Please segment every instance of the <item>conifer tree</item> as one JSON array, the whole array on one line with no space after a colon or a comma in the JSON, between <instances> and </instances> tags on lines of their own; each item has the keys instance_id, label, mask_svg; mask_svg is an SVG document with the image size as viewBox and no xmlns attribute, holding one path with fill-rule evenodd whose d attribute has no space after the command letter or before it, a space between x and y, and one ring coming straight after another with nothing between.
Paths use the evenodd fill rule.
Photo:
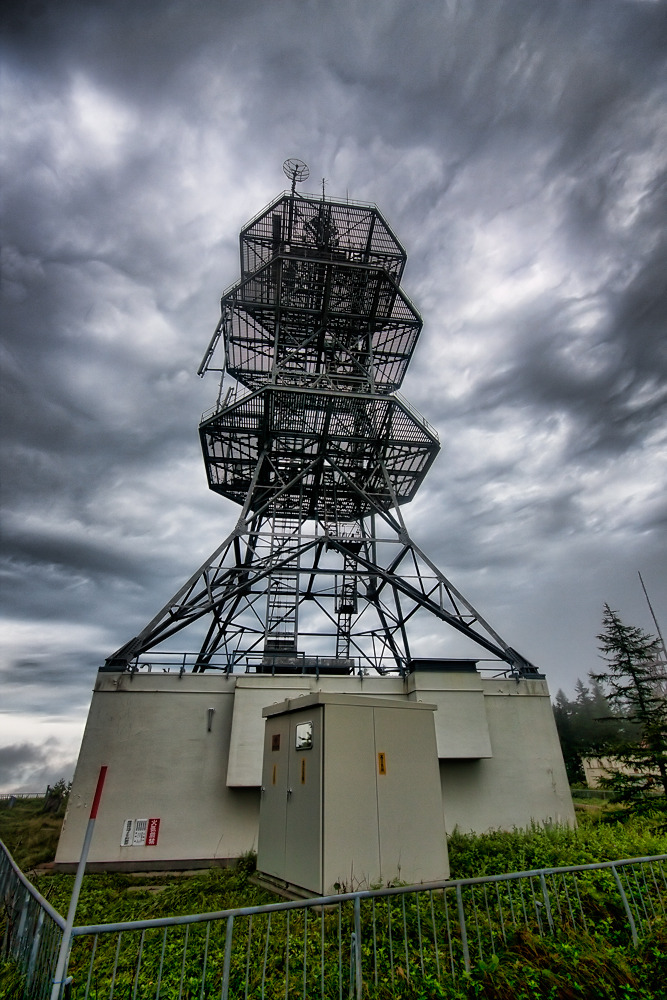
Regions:
<instances>
[{"instance_id":1,"label":"conifer tree","mask_svg":"<svg viewBox=\"0 0 667 1000\"><path fill-rule=\"evenodd\" d=\"M636 742L638 738L637 728L619 717L606 698L599 683L590 677L590 688L585 685L581 679L577 679L575 686L575 700L569 700L563 691L559 690L554 701L553 710L568 777L571 784L586 781L582 759L588 757L598 757L613 752L614 748L627 742Z\"/></svg>"},{"instance_id":2,"label":"conifer tree","mask_svg":"<svg viewBox=\"0 0 667 1000\"><path fill-rule=\"evenodd\" d=\"M576 704L570 701L560 688L554 700L553 710L569 783L584 782L584 772L581 759L581 754L577 734L575 714Z\"/></svg>"},{"instance_id":3,"label":"conifer tree","mask_svg":"<svg viewBox=\"0 0 667 1000\"><path fill-rule=\"evenodd\" d=\"M614 748L609 778L602 779L601 784L615 793L616 799L639 813L667 812L667 703L662 695L660 683L665 679L663 675L656 675L655 666L659 653L659 641L638 627L624 625L618 613L605 604L603 620L604 631L597 636L602 654L607 663L607 669L597 674L592 673L590 678L602 686L608 701L618 717L639 728L641 736L638 742L626 742Z\"/></svg>"}]
</instances>

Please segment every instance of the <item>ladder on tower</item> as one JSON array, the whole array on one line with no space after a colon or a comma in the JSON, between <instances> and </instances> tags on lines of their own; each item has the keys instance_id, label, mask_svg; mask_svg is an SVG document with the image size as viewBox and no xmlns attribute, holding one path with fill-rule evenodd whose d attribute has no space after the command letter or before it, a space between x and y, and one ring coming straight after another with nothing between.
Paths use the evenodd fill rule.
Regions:
<instances>
[{"instance_id":1,"label":"ladder on tower","mask_svg":"<svg viewBox=\"0 0 667 1000\"><path fill-rule=\"evenodd\" d=\"M357 562L353 555L358 555L362 545L361 539L346 540L344 546L343 573L338 590L336 608L337 616L336 659L348 659L350 655L352 620L357 613L358 607L358 579Z\"/></svg>"},{"instance_id":2,"label":"ladder on tower","mask_svg":"<svg viewBox=\"0 0 667 1000\"><path fill-rule=\"evenodd\" d=\"M292 560L289 569L280 567L273 569L267 579L267 607L264 648L267 656L295 656L297 651L299 576L297 559L296 567ZM299 517L280 516L276 515L271 520L270 555L271 562L280 563L290 550L299 543L301 522Z\"/></svg>"},{"instance_id":3,"label":"ladder on tower","mask_svg":"<svg viewBox=\"0 0 667 1000\"><path fill-rule=\"evenodd\" d=\"M359 554L362 546L361 538L356 534L356 528L352 529L349 523L340 523L338 515L335 475L332 469L325 469L322 479L325 512L323 522L327 537L341 542L344 548L343 568L342 573L336 580L336 602L335 607L337 623L336 638L336 660L349 660L351 644L352 621L358 610L358 573L357 562L354 556ZM351 529L355 534L351 536Z\"/></svg>"}]
</instances>

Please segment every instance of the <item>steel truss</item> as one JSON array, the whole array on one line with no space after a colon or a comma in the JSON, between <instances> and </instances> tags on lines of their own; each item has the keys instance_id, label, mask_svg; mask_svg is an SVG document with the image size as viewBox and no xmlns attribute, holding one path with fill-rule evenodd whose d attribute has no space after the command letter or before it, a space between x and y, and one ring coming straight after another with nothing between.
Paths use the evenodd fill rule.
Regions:
<instances>
[{"instance_id":1,"label":"steel truss","mask_svg":"<svg viewBox=\"0 0 667 1000\"><path fill-rule=\"evenodd\" d=\"M242 517L228 537L139 635L116 652L109 663L128 664L201 618L211 619L194 666L195 673L207 670L215 653L226 669L291 670L309 665L296 654L296 610L308 609L315 631L299 630L299 637L320 640L322 649L327 636L334 636L336 659L346 670L369 668L382 673L397 671L403 675L411 669L410 627L417 612L424 610L470 639L521 675L536 675L538 671L506 642L411 539L397 505L387 511L366 495L363 501L374 509L370 517L354 522L291 519L278 526L268 508L255 513L249 511L250 490ZM283 602L275 598L282 588Z\"/></svg>"},{"instance_id":2,"label":"steel truss","mask_svg":"<svg viewBox=\"0 0 667 1000\"><path fill-rule=\"evenodd\" d=\"M407 256L376 207L297 194L294 173L291 193L281 195L241 231L241 280L222 296L221 317L199 371L227 370L238 382L199 425L209 488L242 505L241 515L233 532L147 626L106 661L111 666L132 669L140 657L188 627L200 622L195 672L211 669L293 672L299 670L410 672L418 617L423 611L465 636L519 675L536 676L537 670L506 643L410 538L399 507L414 497L439 449L437 434L397 393L423 326L420 316L399 287ZM221 343L225 361L217 369L212 366Z\"/></svg>"}]
</instances>

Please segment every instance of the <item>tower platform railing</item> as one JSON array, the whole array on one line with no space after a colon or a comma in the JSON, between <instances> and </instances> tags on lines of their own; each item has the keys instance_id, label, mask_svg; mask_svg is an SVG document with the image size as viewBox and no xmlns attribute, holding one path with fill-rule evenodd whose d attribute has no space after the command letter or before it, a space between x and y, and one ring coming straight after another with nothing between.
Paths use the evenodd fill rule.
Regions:
<instances>
[{"instance_id":1,"label":"tower platform railing","mask_svg":"<svg viewBox=\"0 0 667 1000\"><path fill-rule=\"evenodd\" d=\"M360 656L334 657L297 651L273 654L264 650L240 651L236 654L215 653L206 664L206 671L213 675L249 675L256 674L294 676L306 675L316 679L328 675L360 677L374 676L399 678L403 676L397 667L395 659L390 656L378 657L375 666L369 665L368 660ZM419 659L406 665L405 673L424 671L460 672L464 663L465 669L490 679L516 678L516 672L510 665L491 658L475 658L438 657L425 660ZM157 650L134 658L126 669L131 673L181 674L195 672L199 662L199 653L194 651ZM99 668L104 671L117 672L121 667L104 665Z\"/></svg>"}]
</instances>

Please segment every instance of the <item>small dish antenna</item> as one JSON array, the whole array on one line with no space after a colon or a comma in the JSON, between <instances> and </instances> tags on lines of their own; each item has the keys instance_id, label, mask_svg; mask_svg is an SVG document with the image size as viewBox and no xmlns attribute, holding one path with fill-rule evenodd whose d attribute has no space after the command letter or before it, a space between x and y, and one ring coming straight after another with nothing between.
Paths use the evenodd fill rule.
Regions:
<instances>
[{"instance_id":1,"label":"small dish antenna","mask_svg":"<svg viewBox=\"0 0 667 1000\"><path fill-rule=\"evenodd\" d=\"M310 171L306 163L296 158L289 158L284 161L283 166L283 171L288 178L291 179L292 184L291 191L293 195L295 189L296 183L307 179Z\"/></svg>"}]
</instances>

